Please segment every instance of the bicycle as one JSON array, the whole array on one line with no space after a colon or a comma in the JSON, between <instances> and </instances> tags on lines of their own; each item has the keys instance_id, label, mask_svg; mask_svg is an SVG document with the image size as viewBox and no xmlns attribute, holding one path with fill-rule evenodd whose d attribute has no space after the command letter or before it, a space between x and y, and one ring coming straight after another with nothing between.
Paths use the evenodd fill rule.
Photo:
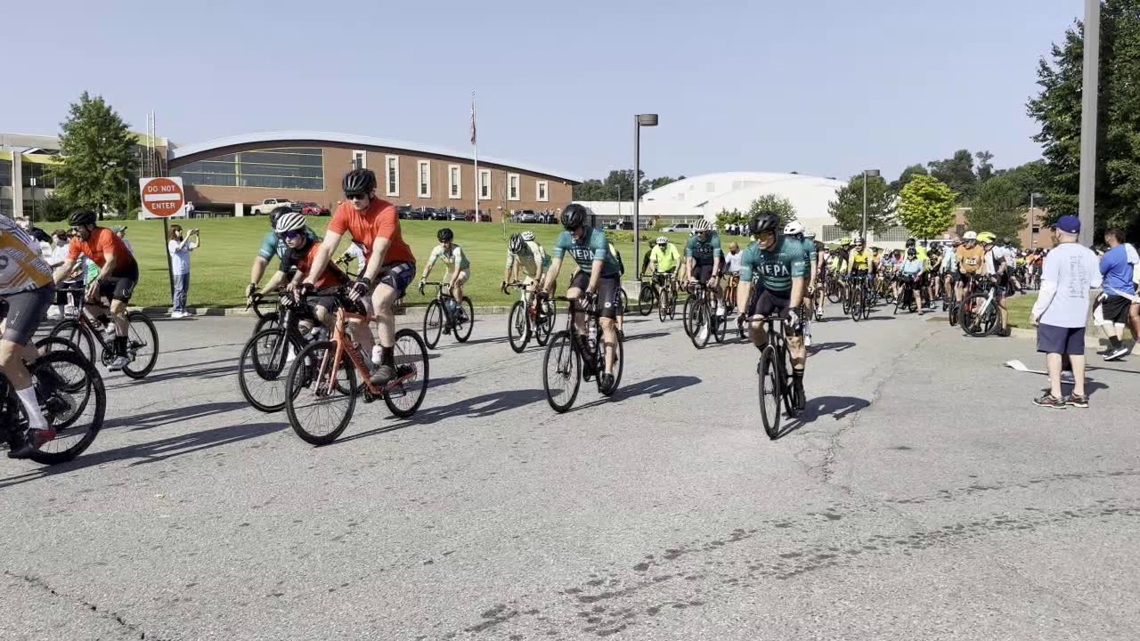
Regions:
<instances>
[{"instance_id":1,"label":"bicycle","mask_svg":"<svg viewBox=\"0 0 1140 641\"><path fill-rule=\"evenodd\" d=\"M508 288L517 288L520 292L520 299L513 304L508 319L508 337L511 348L517 353L523 352L532 335L540 346L545 346L553 329L556 313L556 306L553 301L546 300L542 305L538 305L537 296L527 291L529 285L519 282L511 282L500 287L503 293L509 295Z\"/></svg>"},{"instance_id":2,"label":"bicycle","mask_svg":"<svg viewBox=\"0 0 1140 641\"><path fill-rule=\"evenodd\" d=\"M996 332L1000 328L997 298L1000 294L1000 288L987 280L976 287L978 291L966 296L961 306L960 326L968 336L979 338L988 336Z\"/></svg>"},{"instance_id":3,"label":"bicycle","mask_svg":"<svg viewBox=\"0 0 1140 641\"><path fill-rule=\"evenodd\" d=\"M762 423L766 433L771 440L778 438L781 418L780 406L782 401L789 418L795 418L806 403L806 399L802 393L796 389L793 379L791 355L784 332L786 320L783 316L752 316L747 318L747 322L763 321L769 342L762 348L757 368L759 383L759 398ZM772 401L773 408L768 407L767 400Z\"/></svg>"},{"instance_id":4,"label":"bicycle","mask_svg":"<svg viewBox=\"0 0 1140 641\"><path fill-rule=\"evenodd\" d=\"M948 321L951 326L956 326L960 323L963 312L963 303L977 291L978 274L967 274L967 281L963 288L962 299L962 303L953 298L949 303L948 308ZM956 291L956 282L951 288L952 297Z\"/></svg>"},{"instance_id":5,"label":"bicycle","mask_svg":"<svg viewBox=\"0 0 1140 641\"><path fill-rule=\"evenodd\" d=\"M284 394L285 380L282 376L288 366L309 342L323 338L326 331L316 318L310 306L286 294L277 299L278 307L271 325L267 323L266 328L255 333L244 346L239 357L238 374L239 389L247 402L257 410L268 413L280 412L285 406ZM301 321L311 321L312 328L302 333L300 326Z\"/></svg>"},{"instance_id":6,"label":"bicycle","mask_svg":"<svg viewBox=\"0 0 1140 641\"><path fill-rule=\"evenodd\" d=\"M74 343L55 337L47 337L33 343L41 353L27 368L32 377L35 392L48 424L56 431L56 437L31 452L28 458L40 464L51 465L73 460L91 445L103 425L106 409L106 393L103 381L97 369ZM0 435L8 445L10 454L25 446L28 423L26 412L8 378L0 373ZM0 300L0 320L7 316L8 309L7 302ZM83 419L90 409L90 418Z\"/></svg>"},{"instance_id":7,"label":"bicycle","mask_svg":"<svg viewBox=\"0 0 1140 641\"><path fill-rule=\"evenodd\" d=\"M847 276L848 290L848 301L845 306L845 310L851 317L853 321L857 322L860 318L865 319L869 318L870 310L870 303L867 288L868 290L867 276L864 274L852 274Z\"/></svg>"},{"instance_id":8,"label":"bicycle","mask_svg":"<svg viewBox=\"0 0 1140 641\"><path fill-rule=\"evenodd\" d=\"M566 329L555 333L546 347L543 362L543 383L549 405L558 413L564 413L572 407L578 393L582 381L595 380L600 394L605 397L611 397L620 385L624 364L623 338L615 329L613 384L604 387L600 374L605 372L605 349L596 302L596 296L587 296L585 307L576 311L577 300L557 296L556 300L569 303ZM574 320L576 313L582 313L585 318L585 334L578 334ZM560 395L556 395L552 384L563 383ZM559 402L555 396L566 396L565 402ZM550 371L553 363L554 371Z\"/></svg>"},{"instance_id":9,"label":"bicycle","mask_svg":"<svg viewBox=\"0 0 1140 641\"><path fill-rule=\"evenodd\" d=\"M715 314L716 307L715 294L705 283L697 281L690 284L688 288L689 297L686 301L683 313L684 324L687 335L696 349L703 349L707 344L709 336L713 336L717 343L723 342L727 326L724 317Z\"/></svg>"},{"instance_id":10,"label":"bicycle","mask_svg":"<svg viewBox=\"0 0 1140 641\"><path fill-rule=\"evenodd\" d=\"M899 296L895 300L893 314L897 315L900 309L904 309L912 313L917 312L918 308L917 302L914 293L915 283L913 279L899 276L900 290Z\"/></svg>"},{"instance_id":11,"label":"bicycle","mask_svg":"<svg viewBox=\"0 0 1140 641\"><path fill-rule=\"evenodd\" d=\"M468 297L464 296L461 308L450 294L450 287L447 283L437 282L420 282L419 293L424 296L425 286L434 286L438 289L435 298L429 304L424 315L424 340L428 347L434 349L438 343L442 333L453 334L458 342L465 343L471 335L474 319L473 305Z\"/></svg>"},{"instance_id":12,"label":"bicycle","mask_svg":"<svg viewBox=\"0 0 1140 641\"><path fill-rule=\"evenodd\" d=\"M366 364L370 358L349 334L347 324L349 320L359 321L362 331L371 331L365 311L360 304L349 299L346 288L337 287L336 291L337 311L331 339L316 341L303 348L291 364L286 378L285 407L289 424L301 439L315 446L325 445L336 440L352 420L358 396L368 404L381 397L391 413L398 418L407 418L413 415L423 402L429 382L429 358L423 339L413 329L405 328L396 331L394 348L396 376L382 387L372 383L370 369ZM330 406L341 400L347 401L342 417L326 430L313 429L301 418L310 403L317 414L331 414ZM357 376L363 381L358 385Z\"/></svg>"},{"instance_id":13,"label":"bicycle","mask_svg":"<svg viewBox=\"0 0 1140 641\"><path fill-rule=\"evenodd\" d=\"M107 336L106 331L114 327L112 318L102 315L97 319L87 312L85 296L80 296L79 308L75 318L62 320L50 330L49 335L69 341L80 347L81 353L95 363L95 342L101 346L100 361L105 368L109 366L115 358L113 336ZM146 377L155 367L159 351L159 340L157 330L153 322L141 310L126 313L128 324L128 337L127 355L130 362L121 370L127 377L138 380ZM85 288L66 288L56 291L71 292L85 292Z\"/></svg>"}]
</instances>

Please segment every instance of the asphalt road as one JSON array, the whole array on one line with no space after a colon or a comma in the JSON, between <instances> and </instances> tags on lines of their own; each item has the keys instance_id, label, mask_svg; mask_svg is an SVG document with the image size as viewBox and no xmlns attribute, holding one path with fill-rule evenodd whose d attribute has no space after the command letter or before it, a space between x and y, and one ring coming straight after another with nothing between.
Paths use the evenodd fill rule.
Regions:
<instances>
[{"instance_id":1,"label":"asphalt road","mask_svg":"<svg viewBox=\"0 0 1140 641\"><path fill-rule=\"evenodd\" d=\"M391 418L382 403L359 405L355 421L336 444L314 449L295 436L283 417L249 410L237 389L236 359L253 321L239 317L159 322L163 351L155 371L142 383L107 374L110 410L106 427L82 458L54 469L5 458L0 476L0 639L585 639L610 636L631 639L1140 639L1140 512L1139 357L1091 371L1092 408L1044 411L1029 404L1046 379L1001 366L1012 357L1041 368L1031 340L967 339L946 324L879 314L868 321L819 323L807 377L809 411L790 433L773 443L759 426L754 348L736 343L694 350L676 323L630 319L623 388L609 401L585 384L573 412L557 416L544 401L537 347L516 356L505 342L505 316L486 318L463 346L445 337L431 362L432 387L420 412L411 421Z\"/></svg>"}]
</instances>

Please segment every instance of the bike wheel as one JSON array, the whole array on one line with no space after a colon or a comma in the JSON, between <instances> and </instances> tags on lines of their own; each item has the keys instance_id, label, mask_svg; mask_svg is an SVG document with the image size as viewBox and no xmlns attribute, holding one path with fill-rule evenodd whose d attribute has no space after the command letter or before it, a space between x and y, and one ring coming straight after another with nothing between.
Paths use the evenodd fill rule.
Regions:
<instances>
[{"instance_id":1,"label":"bike wheel","mask_svg":"<svg viewBox=\"0 0 1140 641\"><path fill-rule=\"evenodd\" d=\"M465 296L462 301L458 309L462 310L466 317L462 322L456 322L453 331L455 337L458 342L463 343L469 339L473 330L474 318L473 304L469 298Z\"/></svg>"},{"instance_id":2,"label":"bike wheel","mask_svg":"<svg viewBox=\"0 0 1140 641\"><path fill-rule=\"evenodd\" d=\"M581 383L581 358L572 346L571 335L565 330L553 334L544 354L543 368L543 383L549 405L558 413L564 413L572 407Z\"/></svg>"},{"instance_id":3,"label":"bike wheel","mask_svg":"<svg viewBox=\"0 0 1140 641\"><path fill-rule=\"evenodd\" d=\"M83 355L78 345L71 341L65 339L52 336L48 336L35 341L34 345L39 352L41 356L51 352L64 351L73 351L81 355Z\"/></svg>"},{"instance_id":4,"label":"bike wheel","mask_svg":"<svg viewBox=\"0 0 1140 641\"><path fill-rule=\"evenodd\" d=\"M423 338L426 345L429 349L433 349L438 345L443 328L445 324L445 317L443 308L438 300L433 300L429 304L425 313Z\"/></svg>"},{"instance_id":5,"label":"bike wheel","mask_svg":"<svg viewBox=\"0 0 1140 641\"><path fill-rule=\"evenodd\" d=\"M521 300L515 302L511 309L508 319L508 335L509 343L513 351L517 353L523 352L529 340L531 331L528 316L528 312L526 304Z\"/></svg>"},{"instance_id":6,"label":"bike wheel","mask_svg":"<svg viewBox=\"0 0 1140 641\"><path fill-rule=\"evenodd\" d=\"M129 325L128 332L128 353L130 357L130 361L122 370L125 375L133 379L142 379L152 371L156 364L159 351L159 337L154 323L143 312L130 312L127 316Z\"/></svg>"},{"instance_id":7,"label":"bike wheel","mask_svg":"<svg viewBox=\"0 0 1140 641\"><path fill-rule=\"evenodd\" d=\"M654 298L658 313L659 322L665 322L666 319L671 317L672 299L669 288L665 288L659 296L655 294Z\"/></svg>"},{"instance_id":8,"label":"bike wheel","mask_svg":"<svg viewBox=\"0 0 1140 641\"><path fill-rule=\"evenodd\" d=\"M726 314L723 316L711 315L712 330L712 334L716 343L722 343L725 339L727 331L727 323L728 311L726 308Z\"/></svg>"},{"instance_id":9,"label":"bike wheel","mask_svg":"<svg viewBox=\"0 0 1140 641\"><path fill-rule=\"evenodd\" d=\"M683 328L686 335L687 336L691 337L692 333L690 327L690 311L693 304L693 298L687 298L682 309L682 316Z\"/></svg>"},{"instance_id":10,"label":"bike wheel","mask_svg":"<svg viewBox=\"0 0 1140 641\"><path fill-rule=\"evenodd\" d=\"M556 316L556 303L552 300L548 300L544 302L544 311L541 318L534 328L534 335L537 343L541 346L546 346L554 327Z\"/></svg>"},{"instance_id":11,"label":"bike wheel","mask_svg":"<svg viewBox=\"0 0 1140 641\"><path fill-rule=\"evenodd\" d=\"M334 361L338 351L337 343L330 341L313 342L303 349L291 365L286 376L285 407L289 424L301 439L313 445L324 445L332 442L345 430L353 415L356 402L356 371L347 354L341 353L338 367L333 371ZM322 425L310 420L315 415L324 415L334 419ZM341 410L333 405L342 401Z\"/></svg>"},{"instance_id":12,"label":"bike wheel","mask_svg":"<svg viewBox=\"0 0 1140 641\"><path fill-rule=\"evenodd\" d=\"M639 293L638 306L638 311L641 316L647 316L657 305L657 296L653 287L643 284Z\"/></svg>"},{"instance_id":13,"label":"bike wheel","mask_svg":"<svg viewBox=\"0 0 1140 641\"><path fill-rule=\"evenodd\" d=\"M861 313L864 320L868 319L870 314L871 308L874 303L871 300L869 291L866 289L862 289L862 296Z\"/></svg>"},{"instance_id":14,"label":"bike wheel","mask_svg":"<svg viewBox=\"0 0 1140 641\"><path fill-rule=\"evenodd\" d=\"M619 287L618 292L620 306L618 311L619 315L625 315L629 310L629 305L628 296L626 292L623 287Z\"/></svg>"},{"instance_id":15,"label":"bike wheel","mask_svg":"<svg viewBox=\"0 0 1140 641\"><path fill-rule=\"evenodd\" d=\"M833 304L838 304L842 300L841 291L835 283L830 283L826 295L828 301ZM847 314L846 310L844 310L844 314Z\"/></svg>"},{"instance_id":16,"label":"bike wheel","mask_svg":"<svg viewBox=\"0 0 1140 641\"><path fill-rule=\"evenodd\" d=\"M268 413L280 412L285 406L286 373L292 363L303 350L300 337L279 327L260 331L246 343L239 358L238 373L239 388L246 401L257 410Z\"/></svg>"},{"instance_id":17,"label":"bike wheel","mask_svg":"<svg viewBox=\"0 0 1140 641\"><path fill-rule=\"evenodd\" d=\"M668 316L670 320L675 319L677 313L678 297L677 291L671 289L668 294L668 302L667 304Z\"/></svg>"},{"instance_id":18,"label":"bike wheel","mask_svg":"<svg viewBox=\"0 0 1140 641\"><path fill-rule=\"evenodd\" d=\"M971 337L979 338L987 336L995 331L998 323L998 312L995 300L991 301L988 294L979 294L970 295L963 303L960 323L964 332Z\"/></svg>"},{"instance_id":19,"label":"bike wheel","mask_svg":"<svg viewBox=\"0 0 1140 641\"><path fill-rule=\"evenodd\" d=\"M858 322L862 315L862 311L860 307L861 298L858 292L852 292L849 297L849 301L847 306L848 312L854 322Z\"/></svg>"},{"instance_id":20,"label":"bike wheel","mask_svg":"<svg viewBox=\"0 0 1140 641\"><path fill-rule=\"evenodd\" d=\"M64 320L54 326L49 333L49 337L65 340L79 346L82 354L92 362L96 362L94 339L90 331L76 320Z\"/></svg>"},{"instance_id":21,"label":"bike wheel","mask_svg":"<svg viewBox=\"0 0 1140 641\"><path fill-rule=\"evenodd\" d=\"M693 345L698 349L702 349L707 345L709 337L713 330L712 325L711 311L707 305L703 304L694 304L692 309L696 315L690 321L692 332L690 338Z\"/></svg>"},{"instance_id":22,"label":"bike wheel","mask_svg":"<svg viewBox=\"0 0 1140 641\"><path fill-rule=\"evenodd\" d=\"M385 403L392 414L400 418L408 418L416 412L424 400L429 383L429 359L426 346L420 336L413 329L405 328L396 332L395 339L394 356L397 378L386 386L384 396Z\"/></svg>"},{"instance_id":23,"label":"bike wheel","mask_svg":"<svg viewBox=\"0 0 1140 641\"><path fill-rule=\"evenodd\" d=\"M795 418L798 413L798 397L793 380L793 366L791 353L786 342L781 342L782 348L778 351L783 353L783 357L780 363L780 378L782 382L781 391L785 409L789 418Z\"/></svg>"},{"instance_id":24,"label":"bike wheel","mask_svg":"<svg viewBox=\"0 0 1140 641\"><path fill-rule=\"evenodd\" d=\"M624 369L624 352L622 336L615 331L615 337L616 341L614 346L615 356L613 370L614 382L608 389L601 389L599 378L599 391L603 397L611 397L619 387Z\"/></svg>"},{"instance_id":25,"label":"bike wheel","mask_svg":"<svg viewBox=\"0 0 1140 641\"><path fill-rule=\"evenodd\" d=\"M775 440L779 435L781 416L782 381L779 372L774 349L770 343L762 351L757 367L759 386L759 398L761 418L765 431L770 439Z\"/></svg>"},{"instance_id":26,"label":"bike wheel","mask_svg":"<svg viewBox=\"0 0 1140 641\"><path fill-rule=\"evenodd\" d=\"M256 322L253 334L256 334L266 329L272 329L280 326L280 321L278 313L275 311L261 315Z\"/></svg>"},{"instance_id":27,"label":"bike wheel","mask_svg":"<svg viewBox=\"0 0 1140 641\"><path fill-rule=\"evenodd\" d=\"M88 448L103 425L106 408L106 394L103 381L95 365L79 352L56 351L37 359L30 368L38 398L42 399L48 422L56 432L56 438L30 453L29 458L35 462L48 465L71 461ZM26 420L21 406L21 422L26 428Z\"/></svg>"}]
</instances>

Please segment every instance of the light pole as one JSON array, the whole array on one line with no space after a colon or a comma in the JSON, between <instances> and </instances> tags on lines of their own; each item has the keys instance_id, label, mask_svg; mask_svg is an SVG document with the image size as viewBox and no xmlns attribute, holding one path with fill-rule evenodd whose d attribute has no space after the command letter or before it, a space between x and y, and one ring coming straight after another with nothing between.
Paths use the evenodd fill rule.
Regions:
<instances>
[{"instance_id":1,"label":"light pole","mask_svg":"<svg viewBox=\"0 0 1140 641\"><path fill-rule=\"evenodd\" d=\"M880 170L876 169L870 169L863 172L863 206L862 229L862 240L867 243L867 226L868 204L868 192L867 183L869 177L880 177Z\"/></svg>"},{"instance_id":2,"label":"light pole","mask_svg":"<svg viewBox=\"0 0 1140 641\"><path fill-rule=\"evenodd\" d=\"M640 162L640 127L654 127L658 125L658 114L637 114L635 118L635 162L633 180L634 185L633 200L633 214L635 250L634 260L639 264L641 260L640 245L639 190Z\"/></svg>"},{"instance_id":3,"label":"light pole","mask_svg":"<svg viewBox=\"0 0 1140 641\"><path fill-rule=\"evenodd\" d=\"M1086 247L1092 244L1093 236L1093 213L1096 203L1096 122L1097 96L1100 92L1100 0L1085 0L1085 44L1084 75L1081 82L1081 169L1080 208L1078 212L1081 222L1080 243Z\"/></svg>"}]
</instances>

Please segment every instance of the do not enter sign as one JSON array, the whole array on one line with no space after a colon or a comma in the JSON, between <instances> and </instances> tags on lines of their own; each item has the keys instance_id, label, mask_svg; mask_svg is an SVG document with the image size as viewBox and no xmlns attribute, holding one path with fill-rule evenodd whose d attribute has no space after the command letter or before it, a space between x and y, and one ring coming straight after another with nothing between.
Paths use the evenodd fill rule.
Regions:
<instances>
[{"instance_id":1,"label":"do not enter sign","mask_svg":"<svg viewBox=\"0 0 1140 641\"><path fill-rule=\"evenodd\" d=\"M169 178L159 177L157 178L140 178L141 196L142 205L145 211L154 216L166 218L179 214L182 210L185 200L181 176Z\"/></svg>"}]
</instances>

